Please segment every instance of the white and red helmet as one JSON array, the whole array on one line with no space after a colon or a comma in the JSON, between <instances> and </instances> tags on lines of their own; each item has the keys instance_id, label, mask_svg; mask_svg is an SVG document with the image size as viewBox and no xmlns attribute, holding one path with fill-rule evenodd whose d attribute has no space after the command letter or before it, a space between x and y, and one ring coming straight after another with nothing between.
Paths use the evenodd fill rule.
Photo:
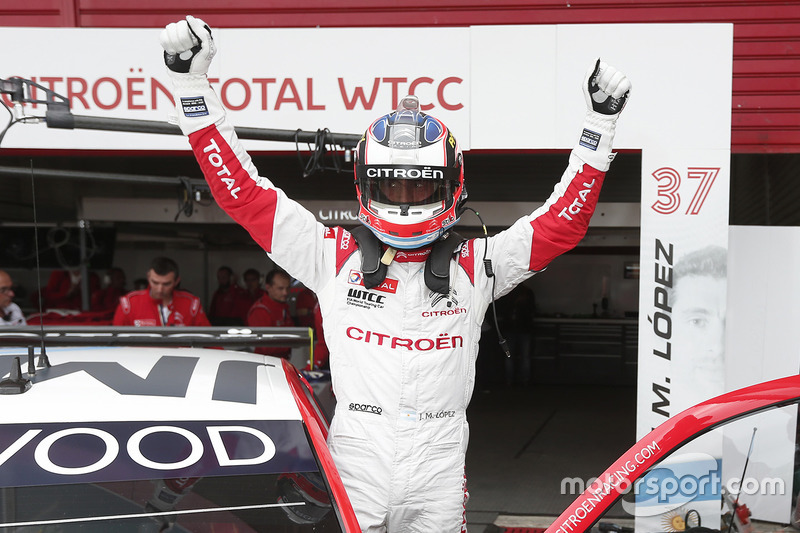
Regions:
<instances>
[{"instance_id":1,"label":"white and red helmet","mask_svg":"<svg viewBox=\"0 0 800 533\"><path fill-rule=\"evenodd\" d=\"M464 184L462 153L452 133L441 121L420 111L418 97L411 95L402 99L396 111L379 118L372 123L360 141L355 152L355 184L360 205L359 218L385 244L402 249L414 249L433 243L457 223L463 211L468 196Z\"/></svg>"}]
</instances>

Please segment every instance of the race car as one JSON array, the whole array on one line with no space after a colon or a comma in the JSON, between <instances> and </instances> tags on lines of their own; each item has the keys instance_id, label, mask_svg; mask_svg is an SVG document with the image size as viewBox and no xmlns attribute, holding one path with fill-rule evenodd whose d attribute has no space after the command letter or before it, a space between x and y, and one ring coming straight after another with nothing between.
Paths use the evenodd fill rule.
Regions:
<instances>
[{"instance_id":1,"label":"race car","mask_svg":"<svg viewBox=\"0 0 800 533\"><path fill-rule=\"evenodd\" d=\"M741 533L783 531L790 525L800 529L800 510L796 505L800 488L800 459L798 415L800 400L800 376L793 375L740 389L703 402L671 417L642 438L597 477L584 480L572 479L573 484L585 480L583 491L564 512L551 523L545 533L580 533L598 530L602 533L619 533L690 532L694 533L733 532ZM653 407L663 408L668 402L663 396ZM613 435L593 435L586 441L589 446L592 438L613 438Z\"/></svg>"},{"instance_id":2,"label":"race car","mask_svg":"<svg viewBox=\"0 0 800 533\"><path fill-rule=\"evenodd\" d=\"M0 531L109 531L244 532L361 531L326 445L328 422L304 376L284 359L220 348L224 345L238 347L265 344L308 342L302 328L284 328L292 335L259 334L260 329L190 328L42 328L31 327L0 332L0 346L19 345L0 349L0 394Z\"/></svg>"}]
</instances>

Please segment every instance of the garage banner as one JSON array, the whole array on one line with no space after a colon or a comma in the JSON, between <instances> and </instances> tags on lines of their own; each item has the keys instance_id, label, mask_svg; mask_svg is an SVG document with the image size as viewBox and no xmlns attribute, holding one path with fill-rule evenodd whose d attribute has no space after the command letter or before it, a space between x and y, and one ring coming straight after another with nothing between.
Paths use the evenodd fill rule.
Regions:
<instances>
[{"instance_id":1,"label":"garage banner","mask_svg":"<svg viewBox=\"0 0 800 533\"><path fill-rule=\"evenodd\" d=\"M724 355L727 279L727 252L729 185L728 152L711 152L683 151L679 152L643 154L642 212L640 271L640 303L639 398L640 413L637 431L640 437L673 415L699 402L724 392Z\"/></svg>"},{"instance_id":2,"label":"garage banner","mask_svg":"<svg viewBox=\"0 0 800 533\"><path fill-rule=\"evenodd\" d=\"M713 151L676 151L643 153L642 212L640 270L640 298L637 436L642 436L672 416L693 405L725 391L725 325L726 321L729 178L729 154L726 150ZM693 509L701 515L703 524L719 522L720 496L718 485L714 493L661 495L657 503L667 513L687 502L670 499L683 498L693 502ZM690 473L699 479L711 470L718 474L722 458L722 442L717 435L707 435L698 447L711 455L698 462L696 458L677 459L671 470ZM654 525L665 518L637 495L637 526ZM640 516L639 510L648 512Z\"/></svg>"},{"instance_id":3,"label":"garage banner","mask_svg":"<svg viewBox=\"0 0 800 533\"><path fill-rule=\"evenodd\" d=\"M599 57L621 70L634 82L634 93L617 131L615 147L636 149L662 145L666 140L679 138L689 146L704 146L717 135L719 103L726 98L718 92L719 80L730 82L732 24L584 24L406 28L214 28L218 51L207 74L235 126L312 131L325 128L334 133L360 134L379 116L395 109L399 99L408 94L418 95L422 109L443 121L454 133L463 150L568 150L575 144L585 111L582 89L583 76ZM165 122L174 111L170 84L159 43L160 28L0 28L0 39L21 52L4 56L0 78L21 77L42 86L31 96L44 100L46 88L64 97L75 115ZM44 116L45 106L41 103L25 108L29 123L11 126L1 143L3 148L50 150L188 150L188 145L181 136L78 130L49 129L36 118ZM675 100L674 87L655 73L664 73L703 89L681 102L680 120L665 120L658 104ZM244 144L249 151L296 151L295 143L247 140ZM2 95L3 102L10 105L9 95Z\"/></svg>"}]
</instances>

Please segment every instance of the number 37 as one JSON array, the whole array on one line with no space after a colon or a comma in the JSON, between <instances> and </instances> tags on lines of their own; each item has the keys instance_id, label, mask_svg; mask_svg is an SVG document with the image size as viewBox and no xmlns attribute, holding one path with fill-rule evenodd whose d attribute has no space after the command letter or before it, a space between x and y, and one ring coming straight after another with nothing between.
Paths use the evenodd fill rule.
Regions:
<instances>
[{"instance_id":1,"label":"number 37","mask_svg":"<svg viewBox=\"0 0 800 533\"><path fill-rule=\"evenodd\" d=\"M668 166L655 170L652 175L657 181L657 201L651 206L654 211L663 214L672 214L680 208L681 196L679 192L682 182L680 173ZM685 213L689 215L698 215L710 191L721 168L711 168L691 167L687 169L686 177L691 180L699 180L693 196Z\"/></svg>"}]
</instances>

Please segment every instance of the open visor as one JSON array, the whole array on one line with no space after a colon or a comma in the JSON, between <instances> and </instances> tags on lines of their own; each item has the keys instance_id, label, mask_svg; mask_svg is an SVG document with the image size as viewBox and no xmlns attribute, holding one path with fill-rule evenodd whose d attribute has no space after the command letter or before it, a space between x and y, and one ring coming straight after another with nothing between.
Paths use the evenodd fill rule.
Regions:
<instances>
[{"instance_id":1,"label":"open visor","mask_svg":"<svg viewBox=\"0 0 800 533\"><path fill-rule=\"evenodd\" d=\"M460 169L432 166L392 165L369 165L357 168L361 192L369 202L376 202L382 204L396 206L404 205L413 206L436 204L441 204L443 208L448 208L452 204L460 182Z\"/></svg>"}]
</instances>

